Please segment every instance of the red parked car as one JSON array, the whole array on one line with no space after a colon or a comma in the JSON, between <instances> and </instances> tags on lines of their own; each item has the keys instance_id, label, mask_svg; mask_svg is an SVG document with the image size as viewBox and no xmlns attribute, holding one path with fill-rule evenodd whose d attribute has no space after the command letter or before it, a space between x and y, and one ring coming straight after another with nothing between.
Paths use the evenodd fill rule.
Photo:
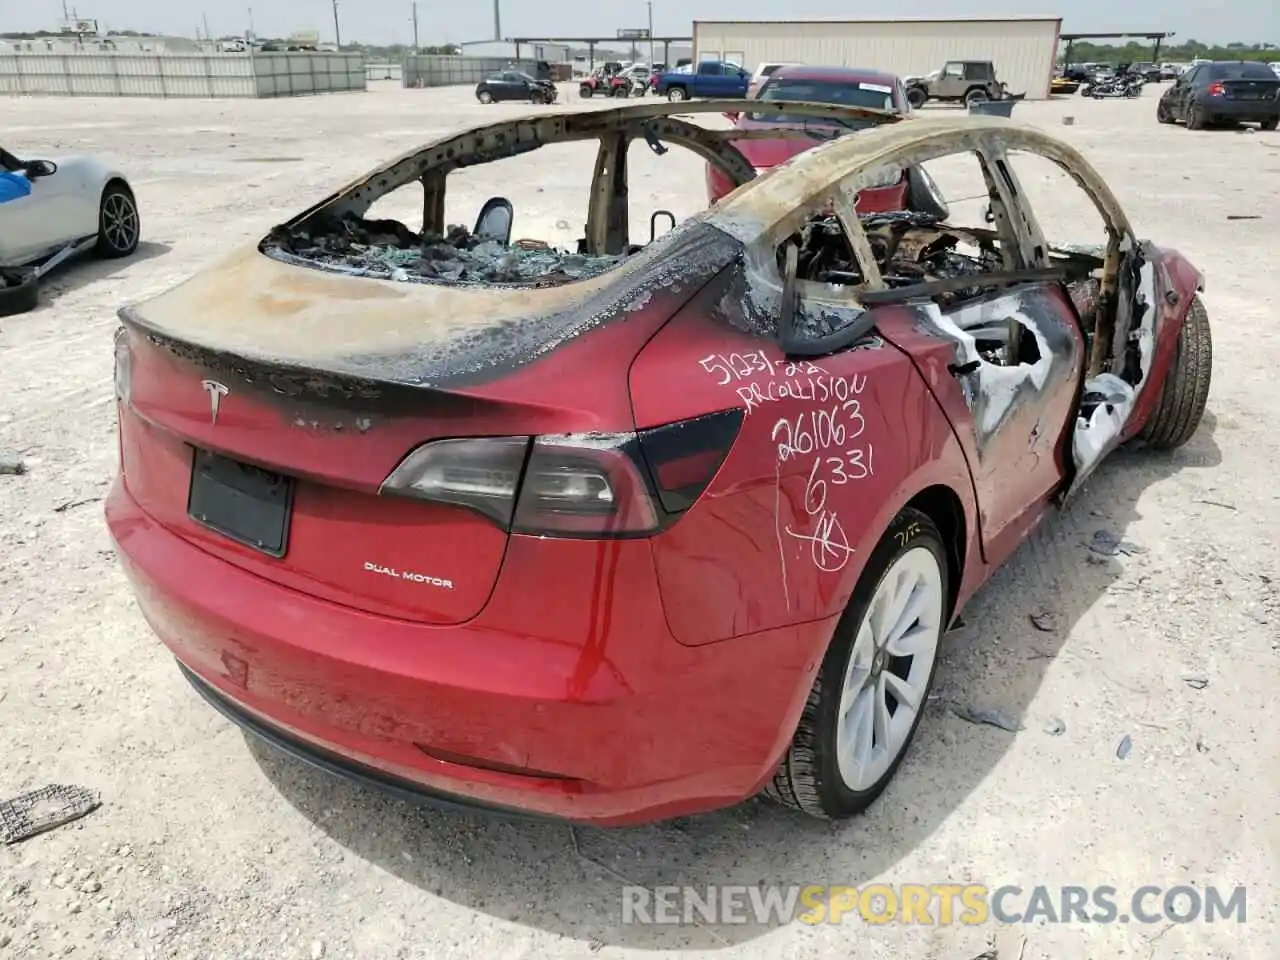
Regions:
<instances>
[{"instance_id":1,"label":"red parked car","mask_svg":"<svg viewBox=\"0 0 1280 960\"><path fill-rule=\"evenodd\" d=\"M1079 489L1110 450L1135 437L1164 450L1188 442L1201 419L1211 378L1211 340L1200 275L1180 254L1139 238L1099 174L1071 147L1044 132L994 117L871 115L876 127L830 142L759 179L737 149L683 115L731 109L731 100L524 116L447 136L378 168L165 294L124 309L114 357L121 467L106 504L107 523L144 615L205 699L243 728L316 765L400 795L620 825L728 806L759 792L818 817L846 817L867 807L892 779L926 710L941 637L970 597L1052 508ZM599 142L585 234L574 251L511 237L520 212L500 196L486 202L472 231L444 223L447 172L554 142ZM623 157L633 140L687 147L715 159L740 190L646 243L633 241ZM950 225L943 196L928 211L859 212L844 200L875 168L975 156L991 207L990 228ZM1106 221L1097 250L1054 246L1027 203L1018 150L1064 167ZM364 216L384 194L422 182L421 227ZM822 117L829 104L753 107Z\"/></svg>"},{"instance_id":2,"label":"red parked car","mask_svg":"<svg viewBox=\"0 0 1280 960\"><path fill-rule=\"evenodd\" d=\"M858 68L782 65L769 75L755 99L764 102L801 102L824 103L886 111L906 115L911 112L903 86L895 74ZM828 139L872 126L874 121L857 118L824 118L809 116L734 111L727 114L739 130L778 130L786 134L774 139L745 139L738 141L738 147L760 173ZM859 199L859 210L880 212L904 209L909 183L905 173L880 187L864 190ZM715 203L732 189L731 181L709 163L705 169L709 202Z\"/></svg>"}]
</instances>

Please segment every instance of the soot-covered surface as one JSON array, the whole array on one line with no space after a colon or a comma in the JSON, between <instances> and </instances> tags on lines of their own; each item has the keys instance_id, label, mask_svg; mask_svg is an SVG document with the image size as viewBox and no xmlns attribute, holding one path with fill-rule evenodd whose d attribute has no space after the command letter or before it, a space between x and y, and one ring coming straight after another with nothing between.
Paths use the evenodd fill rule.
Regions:
<instances>
[{"instance_id":1,"label":"soot-covered surface","mask_svg":"<svg viewBox=\"0 0 1280 960\"><path fill-rule=\"evenodd\" d=\"M621 255L587 256L528 241L507 245L472 234L464 225L449 226L445 235L418 234L396 220L368 220L352 215L340 217L323 216L307 227L275 227L262 246L263 253L285 261L345 274L396 281L471 284L524 284L546 287L600 275L625 258Z\"/></svg>"}]
</instances>

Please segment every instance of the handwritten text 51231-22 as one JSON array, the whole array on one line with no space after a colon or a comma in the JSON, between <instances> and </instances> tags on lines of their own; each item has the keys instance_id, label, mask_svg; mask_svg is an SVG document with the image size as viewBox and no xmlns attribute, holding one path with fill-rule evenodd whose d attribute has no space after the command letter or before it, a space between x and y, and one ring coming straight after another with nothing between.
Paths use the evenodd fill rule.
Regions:
<instances>
[{"instance_id":1,"label":"handwritten text 51231-22","mask_svg":"<svg viewBox=\"0 0 1280 960\"><path fill-rule=\"evenodd\" d=\"M718 385L727 385L733 382L750 379L761 373L771 376L793 377L800 375L819 375L825 372L813 364L806 362L774 361L761 350L745 353L711 354L698 361L705 371L719 376Z\"/></svg>"}]
</instances>

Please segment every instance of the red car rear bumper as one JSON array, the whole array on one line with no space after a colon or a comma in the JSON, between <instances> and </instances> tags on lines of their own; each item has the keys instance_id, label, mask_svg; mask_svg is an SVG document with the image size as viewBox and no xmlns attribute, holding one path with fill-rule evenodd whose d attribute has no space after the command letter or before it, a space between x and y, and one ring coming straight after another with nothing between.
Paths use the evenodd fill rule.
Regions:
<instances>
[{"instance_id":1,"label":"red car rear bumper","mask_svg":"<svg viewBox=\"0 0 1280 960\"><path fill-rule=\"evenodd\" d=\"M198 549L145 514L118 478L105 506L109 526L145 617L206 696L230 718L310 762L399 793L601 824L636 823L726 806L751 796L763 786L788 743L835 622L817 621L691 649L675 642L665 624L648 541L560 541L513 537L498 585L483 614L463 626L429 626L365 613L271 583Z\"/></svg>"}]
</instances>

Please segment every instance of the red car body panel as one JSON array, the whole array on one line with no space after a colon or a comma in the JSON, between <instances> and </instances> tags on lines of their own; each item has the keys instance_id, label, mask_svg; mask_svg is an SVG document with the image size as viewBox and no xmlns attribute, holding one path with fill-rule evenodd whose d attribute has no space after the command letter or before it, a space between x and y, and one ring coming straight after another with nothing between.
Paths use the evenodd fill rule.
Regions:
<instances>
[{"instance_id":1,"label":"red car body panel","mask_svg":"<svg viewBox=\"0 0 1280 960\"><path fill-rule=\"evenodd\" d=\"M707 307L724 292L714 283L651 342L632 366L631 381L638 427L740 405L747 415L733 448L695 511L652 542L658 578L672 634L684 644L705 644L827 616L845 606L869 554L890 520L915 494L937 483L957 492L971 530L976 529L973 495L964 456L954 433L902 351L885 342L811 362L788 362L775 345L707 319ZM779 457L787 435L820 430L844 436L816 438L824 472L814 483L826 486L826 504L819 510L805 509L815 455ZM664 390L673 369L692 372L679 391ZM886 310L881 333L889 337L905 319ZM826 540L806 539L817 518ZM842 476L834 475L836 458L843 458Z\"/></svg>"}]
</instances>

